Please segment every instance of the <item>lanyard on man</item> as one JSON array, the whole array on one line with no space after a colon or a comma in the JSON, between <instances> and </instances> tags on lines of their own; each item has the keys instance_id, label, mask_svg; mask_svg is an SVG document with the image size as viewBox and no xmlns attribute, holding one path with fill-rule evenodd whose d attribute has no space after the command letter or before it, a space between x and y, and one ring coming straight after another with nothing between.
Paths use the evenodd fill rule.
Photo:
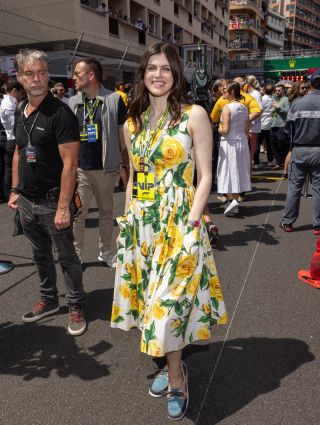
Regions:
<instances>
[{"instance_id":1,"label":"lanyard on man","mask_svg":"<svg viewBox=\"0 0 320 425\"><path fill-rule=\"evenodd\" d=\"M39 114L40 111L38 111L30 127L29 132L27 129L25 125L25 121L24 112L21 111L21 115L22 123L27 139L28 144L26 148L26 159L27 163L36 163L36 152L35 148L32 144L32 140L31 137L33 129L38 118Z\"/></svg>"},{"instance_id":2,"label":"lanyard on man","mask_svg":"<svg viewBox=\"0 0 320 425\"><path fill-rule=\"evenodd\" d=\"M80 138L81 142L86 142L88 143L97 142L98 138L98 124L93 122L95 115L99 105L99 100L95 99L93 103L85 100L84 104L83 119L83 124L82 131L80 134ZM89 124L87 124L88 118L89 120Z\"/></svg>"}]
</instances>

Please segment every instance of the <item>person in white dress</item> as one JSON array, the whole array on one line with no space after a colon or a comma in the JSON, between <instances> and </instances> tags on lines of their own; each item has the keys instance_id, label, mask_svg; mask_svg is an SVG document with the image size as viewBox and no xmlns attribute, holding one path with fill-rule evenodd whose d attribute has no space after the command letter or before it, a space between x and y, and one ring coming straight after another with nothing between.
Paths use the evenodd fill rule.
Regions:
<instances>
[{"instance_id":1,"label":"person in white dress","mask_svg":"<svg viewBox=\"0 0 320 425\"><path fill-rule=\"evenodd\" d=\"M250 167L250 155L248 143L248 134L250 129L248 108L240 102L241 98L240 87L239 83L235 82L228 82L227 87L224 91L223 96L230 101L222 110L219 132L221 136L217 171L218 185L218 193L224 193L228 199L224 213L226 215L238 213L238 208L239 204L237 200L241 192L247 192L251 190Z\"/></svg>"}]
</instances>

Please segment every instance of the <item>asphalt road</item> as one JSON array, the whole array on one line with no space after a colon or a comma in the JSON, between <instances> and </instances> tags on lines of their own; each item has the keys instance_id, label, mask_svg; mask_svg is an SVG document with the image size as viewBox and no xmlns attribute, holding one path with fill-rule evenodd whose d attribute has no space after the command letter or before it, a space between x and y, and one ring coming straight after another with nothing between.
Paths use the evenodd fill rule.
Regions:
<instances>
[{"instance_id":1,"label":"asphalt road","mask_svg":"<svg viewBox=\"0 0 320 425\"><path fill-rule=\"evenodd\" d=\"M234 425L316 425L320 423L319 391L320 292L297 280L297 271L301 268L308 268L316 243L311 224L311 199L301 200L301 214L294 233L288 235L278 228L285 200L287 182L279 180L265 180L264 175L280 177L265 170L254 173L253 190L242 205L238 218L227 218L222 215L223 209L213 194L210 198L210 206L220 230L222 242L214 252L230 319L229 325L219 326L209 345L188 347L184 354L189 370L190 402L188 412L181 424L211 425L215 424ZM151 358L139 352L139 331L126 332L110 328L114 272L98 262L97 212L94 203L88 216L87 225L84 281L87 294L87 307L88 331L82 336L74 338L65 332L68 318L64 297L64 287L59 270L60 312L35 324L23 324L20 317L37 301L38 291L37 275L32 261L30 248L24 236L12 237L12 214L3 203L0 207L0 259L12 260L16 266L13 271L0 277L0 370L1 374L0 425L160 425L172 423L167 419L165 399L154 399L148 395L148 387L157 365ZM116 214L122 214L124 193L116 193Z\"/></svg>"}]
</instances>

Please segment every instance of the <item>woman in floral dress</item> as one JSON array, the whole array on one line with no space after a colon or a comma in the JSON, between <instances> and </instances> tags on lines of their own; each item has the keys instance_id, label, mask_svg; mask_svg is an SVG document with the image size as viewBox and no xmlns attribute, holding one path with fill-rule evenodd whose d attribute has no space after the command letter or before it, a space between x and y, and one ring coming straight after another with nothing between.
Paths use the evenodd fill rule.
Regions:
<instances>
[{"instance_id":1,"label":"woman in floral dress","mask_svg":"<svg viewBox=\"0 0 320 425\"><path fill-rule=\"evenodd\" d=\"M188 403L187 367L181 360L182 348L195 341L209 339L212 325L227 323L227 317L214 261L202 215L211 187L212 130L206 111L200 106L183 104L184 94L184 79L179 58L173 46L167 43L156 43L145 52L141 60L136 95L129 112L129 118L124 127L125 138L130 157L130 177L126 193L125 215L118 218L119 229L118 249L114 296L111 326L127 330L137 326L142 331L141 342L141 351L152 356L166 356L167 366L155 377L149 392L156 397L168 394L168 417L177 420L184 416ZM197 170L197 189L192 185L195 166Z\"/></svg>"}]
</instances>

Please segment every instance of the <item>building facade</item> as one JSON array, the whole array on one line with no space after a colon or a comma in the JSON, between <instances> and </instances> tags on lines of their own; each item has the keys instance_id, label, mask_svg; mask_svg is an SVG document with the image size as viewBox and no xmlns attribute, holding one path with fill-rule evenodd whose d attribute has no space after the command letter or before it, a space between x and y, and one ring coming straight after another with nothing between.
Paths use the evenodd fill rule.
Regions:
<instances>
[{"instance_id":1,"label":"building facade","mask_svg":"<svg viewBox=\"0 0 320 425\"><path fill-rule=\"evenodd\" d=\"M269 8L269 1L260 0L256 1L248 0L236 0L230 2L229 42L229 69L228 73L230 77L241 75L253 74L263 79L264 69L264 57L271 52L283 50L284 41L285 21L284 17Z\"/></svg>"},{"instance_id":2,"label":"building facade","mask_svg":"<svg viewBox=\"0 0 320 425\"><path fill-rule=\"evenodd\" d=\"M289 0L271 0L271 8L277 12L285 16L287 21L287 32L285 42L285 50L295 50L318 49L320 48L320 0L299 0L295 1Z\"/></svg>"},{"instance_id":3,"label":"building facade","mask_svg":"<svg viewBox=\"0 0 320 425\"><path fill-rule=\"evenodd\" d=\"M228 2L221 0L214 1L202 0L116 0L109 1L93 0L73 0L63 3L54 3L50 0L44 0L37 2L26 0L21 5L21 0L11 0L10 5L0 5L2 18L2 30L0 27L0 55L9 57L24 47L34 47L48 51L52 64L53 76L71 78L72 63L79 57L90 56L96 57L102 62L104 73L104 83L111 89L117 79L133 82L136 76L141 55L148 46L159 41L167 41L175 46L180 53L185 68L192 69L192 52L184 56L184 45L205 45L207 53L206 57L208 69L214 77L225 75L225 62L228 50L228 25L229 19Z\"/></svg>"}]
</instances>

